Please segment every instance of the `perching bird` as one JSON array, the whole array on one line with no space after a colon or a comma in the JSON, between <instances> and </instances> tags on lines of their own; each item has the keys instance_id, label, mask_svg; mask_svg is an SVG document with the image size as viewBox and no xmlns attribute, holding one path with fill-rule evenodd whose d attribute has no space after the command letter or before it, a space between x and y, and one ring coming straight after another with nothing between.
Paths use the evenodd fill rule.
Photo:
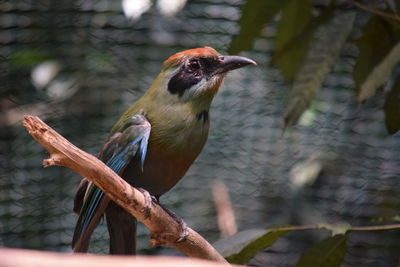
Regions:
<instances>
[{"instance_id":1,"label":"perching bird","mask_svg":"<svg viewBox=\"0 0 400 267\"><path fill-rule=\"evenodd\" d=\"M172 188L184 175L201 151L208 137L209 123L209 111L211 103L221 84L227 72L236 69L249 65L257 65L254 61L244 57L234 56L222 56L214 49L210 47L203 47L180 52L170 57L164 62L162 70L145 94L126 111L113 127L106 143L101 150L99 158L131 185L146 190L157 199L163 194ZM87 252L91 234L105 212L110 239L110 254L135 254L136 246L136 219L109 199L104 193L93 184L83 179L76 195L74 211L79 213L79 218L74 233L72 245L74 252Z\"/></svg>"}]
</instances>

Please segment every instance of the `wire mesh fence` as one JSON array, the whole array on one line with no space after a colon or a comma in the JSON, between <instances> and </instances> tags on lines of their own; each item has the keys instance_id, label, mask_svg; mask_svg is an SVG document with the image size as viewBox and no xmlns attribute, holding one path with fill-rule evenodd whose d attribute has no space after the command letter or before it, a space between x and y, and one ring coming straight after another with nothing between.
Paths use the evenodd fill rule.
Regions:
<instances>
[{"instance_id":1,"label":"wire mesh fence","mask_svg":"<svg viewBox=\"0 0 400 267\"><path fill-rule=\"evenodd\" d=\"M32 1L15 0L0 2L1 107L0 156L0 246L69 251L76 218L72 213L73 196L80 180L80 176L64 168L41 169L41 161L48 155L23 129L19 120L24 112L39 114L50 125L79 147L94 154L98 153L109 131L119 115L145 91L159 71L163 60L175 52L194 47L213 46L222 53L226 51L233 34L237 33L242 1L230 0L189 1L174 17L165 17L155 3L137 19L129 19L124 15L120 1ZM229 75L212 106L210 137L204 150L181 182L160 200L184 219L190 226L213 242L219 235L212 198L211 187L216 180L223 180L229 189L239 230L283 224L306 224L347 222L353 225L367 225L394 217L399 211L400 135L387 136L380 107L384 104L382 92L362 106L355 103L349 71L354 63L349 55L344 54L299 126L292 127L282 135L282 119L287 89L277 71L267 66L273 43L273 35L267 30L264 38L260 38L252 51L245 54L259 63L260 67L240 70ZM398 261L399 236L397 232L352 234L344 265L394 266ZM301 253L327 233L291 233L250 262L255 265L292 266ZM107 253L108 249L106 228L103 222L92 237L91 251ZM154 254L177 253L168 249L149 249L147 230L141 227L139 231L139 247L142 253ZM321 170L316 180L309 184L298 179L293 170L306 170L312 166ZM36 81L34 74L47 64L56 73L47 81Z\"/></svg>"}]
</instances>

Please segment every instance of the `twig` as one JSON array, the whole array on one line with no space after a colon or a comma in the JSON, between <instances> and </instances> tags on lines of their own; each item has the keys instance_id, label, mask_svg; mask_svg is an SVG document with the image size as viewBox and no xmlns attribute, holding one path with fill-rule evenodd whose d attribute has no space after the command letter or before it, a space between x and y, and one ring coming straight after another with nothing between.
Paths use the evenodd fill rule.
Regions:
<instances>
[{"instance_id":1,"label":"twig","mask_svg":"<svg viewBox=\"0 0 400 267\"><path fill-rule=\"evenodd\" d=\"M363 4L356 1L350 0L343 0L346 2L352 5L357 7L362 10L366 11L379 16L394 20L398 22L400 22L400 17L397 15L387 13L382 11L378 9L375 9L366 5Z\"/></svg>"},{"instance_id":2,"label":"twig","mask_svg":"<svg viewBox=\"0 0 400 267\"><path fill-rule=\"evenodd\" d=\"M395 230L399 230L400 228L400 224L389 224L391 225L386 225L366 226L359 226L351 227L351 226L346 230L349 231L374 231ZM277 231L290 231L311 230L331 230L330 228L322 225L306 225L304 226L287 226L270 228L269 230L274 232ZM334 227L334 225L332 225L332 230Z\"/></svg>"},{"instance_id":3,"label":"twig","mask_svg":"<svg viewBox=\"0 0 400 267\"><path fill-rule=\"evenodd\" d=\"M179 224L158 205L153 205L150 211L150 217L142 212L145 208L146 203L142 193L128 184L101 161L95 157L79 149L47 125L37 117L31 116L25 116L23 123L27 130L35 139L47 149L50 154L50 158L43 161L44 167L55 166L55 165L67 167L77 172L91 181L103 191L107 194L108 197L126 210L140 221L150 230L152 238L151 241L153 245L159 245L164 244L174 247L188 256L212 260L220 262L227 262L208 242L197 233L189 228L189 234L187 238L184 242L174 242L179 238L180 230Z\"/></svg>"},{"instance_id":4,"label":"twig","mask_svg":"<svg viewBox=\"0 0 400 267\"><path fill-rule=\"evenodd\" d=\"M391 230L396 230L400 229L400 224L393 224L389 225L384 225L370 226L366 226L352 227L348 230L351 231L374 231Z\"/></svg>"}]
</instances>

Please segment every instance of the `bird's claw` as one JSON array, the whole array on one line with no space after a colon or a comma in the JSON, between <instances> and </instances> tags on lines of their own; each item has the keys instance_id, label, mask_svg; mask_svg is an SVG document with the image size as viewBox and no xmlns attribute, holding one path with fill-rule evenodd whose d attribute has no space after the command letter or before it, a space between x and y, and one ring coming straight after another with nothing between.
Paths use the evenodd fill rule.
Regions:
<instances>
[{"instance_id":1,"label":"bird's claw","mask_svg":"<svg viewBox=\"0 0 400 267\"><path fill-rule=\"evenodd\" d=\"M177 243L184 242L189 234L188 226L186 222L181 218L180 218L176 221L179 223L180 227L180 235L178 239L176 241Z\"/></svg>"},{"instance_id":2,"label":"bird's claw","mask_svg":"<svg viewBox=\"0 0 400 267\"><path fill-rule=\"evenodd\" d=\"M185 241L187 237L189 234L188 226L186 222L180 217L160 204L158 200L155 196L150 195L150 193L146 190L142 188L137 188L143 195L145 199L145 205L141 212L145 213L145 217L148 218L150 217L150 213L151 207L153 203L156 203L175 220L179 225L179 230L180 232L179 237L175 242L179 243Z\"/></svg>"},{"instance_id":3,"label":"bird's claw","mask_svg":"<svg viewBox=\"0 0 400 267\"><path fill-rule=\"evenodd\" d=\"M174 242L178 242L177 243L185 241L187 237L189 234L188 226L186 222L180 217L171 211L165 208L164 206L160 205L179 225L179 232L180 230L179 238Z\"/></svg>"},{"instance_id":4,"label":"bird's claw","mask_svg":"<svg viewBox=\"0 0 400 267\"><path fill-rule=\"evenodd\" d=\"M151 196L150 193L146 190L142 188L137 188L143 195L145 200L145 204L141 212L145 214L145 219L150 218L150 214L151 208L152 205L154 200L155 200L154 196Z\"/></svg>"}]
</instances>

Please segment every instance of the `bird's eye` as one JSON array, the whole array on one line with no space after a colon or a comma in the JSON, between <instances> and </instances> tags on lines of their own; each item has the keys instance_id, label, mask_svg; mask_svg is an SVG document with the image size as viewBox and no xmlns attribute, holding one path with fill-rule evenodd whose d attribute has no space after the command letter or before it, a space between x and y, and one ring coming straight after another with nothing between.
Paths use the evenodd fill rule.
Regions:
<instances>
[{"instance_id":1,"label":"bird's eye","mask_svg":"<svg viewBox=\"0 0 400 267\"><path fill-rule=\"evenodd\" d=\"M191 61L188 65L189 70L192 72L194 72L200 69L201 66L200 65L199 61L195 60L196 61Z\"/></svg>"}]
</instances>

